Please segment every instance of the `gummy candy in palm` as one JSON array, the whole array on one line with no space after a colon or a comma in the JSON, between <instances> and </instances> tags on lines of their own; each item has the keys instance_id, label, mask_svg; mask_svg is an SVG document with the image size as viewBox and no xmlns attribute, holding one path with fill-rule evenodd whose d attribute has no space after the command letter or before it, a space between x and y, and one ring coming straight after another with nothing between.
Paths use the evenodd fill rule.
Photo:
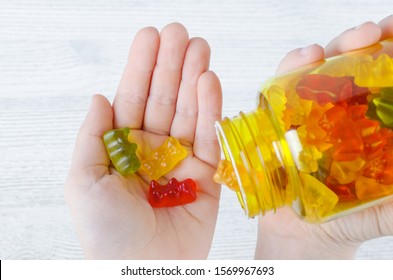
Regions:
<instances>
[{"instance_id":1,"label":"gummy candy in palm","mask_svg":"<svg viewBox=\"0 0 393 280\"><path fill-rule=\"evenodd\" d=\"M114 166L119 173L123 175L127 175L136 172L139 168L141 164L136 154L137 144L128 141L128 136L130 132L130 128L121 128L119 129L111 130L104 133L103 138L104 143L107 151L112 162Z\"/></svg>"},{"instance_id":2,"label":"gummy candy in palm","mask_svg":"<svg viewBox=\"0 0 393 280\"><path fill-rule=\"evenodd\" d=\"M141 168L148 176L152 180L156 180L167 173L171 170L182 160L187 156L187 152L185 148L180 144L176 138L172 137L168 137L162 145L153 151L150 156L141 161Z\"/></svg>"},{"instance_id":3,"label":"gummy candy in palm","mask_svg":"<svg viewBox=\"0 0 393 280\"><path fill-rule=\"evenodd\" d=\"M197 197L196 192L196 183L191 179L187 179L183 181L179 181L173 178L165 185L160 185L157 181L153 180L151 181L149 190L148 195L148 201L152 207L170 207L182 205L195 201Z\"/></svg>"}]
</instances>

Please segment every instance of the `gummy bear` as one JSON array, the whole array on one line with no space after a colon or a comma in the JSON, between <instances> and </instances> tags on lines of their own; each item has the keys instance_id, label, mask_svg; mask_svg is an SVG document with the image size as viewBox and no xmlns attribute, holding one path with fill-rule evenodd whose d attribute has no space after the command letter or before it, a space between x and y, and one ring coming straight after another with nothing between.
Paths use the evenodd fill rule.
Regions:
<instances>
[{"instance_id":1,"label":"gummy bear","mask_svg":"<svg viewBox=\"0 0 393 280\"><path fill-rule=\"evenodd\" d=\"M359 158L356 159L352 161L333 161L331 167L331 173L339 183L343 185L348 184L354 181L365 164L365 161L359 157Z\"/></svg>"},{"instance_id":2,"label":"gummy bear","mask_svg":"<svg viewBox=\"0 0 393 280\"><path fill-rule=\"evenodd\" d=\"M367 87L393 87L393 78L392 80L393 72L393 59L386 54L380 54L375 61L371 55L362 56L360 63L358 63L355 72L355 82L358 86Z\"/></svg>"},{"instance_id":3,"label":"gummy bear","mask_svg":"<svg viewBox=\"0 0 393 280\"><path fill-rule=\"evenodd\" d=\"M107 151L112 162L114 166L119 173L123 175L127 175L136 172L139 168L141 164L136 154L137 144L129 142L127 137L130 132L130 128L121 128L119 129L111 130L104 133L103 138L104 143Z\"/></svg>"},{"instance_id":4,"label":"gummy bear","mask_svg":"<svg viewBox=\"0 0 393 280\"><path fill-rule=\"evenodd\" d=\"M165 185L160 185L157 181L153 180L151 181L149 190L148 195L148 200L151 206L156 208L161 207L169 207L182 205L193 202L197 199L196 190L196 183L191 179L187 179L183 181L179 181L173 178Z\"/></svg>"},{"instance_id":5,"label":"gummy bear","mask_svg":"<svg viewBox=\"0 0 393 280\"><path fill-rule=\"evenodd\" d=\"M376 113L379 118L383 123L385 126L393 128L393 88L383 88L380 93L380 97L373 98L373 102L376 108Z\"/></svg>"},{"instance_id":6,"label":"gummy bear","mask_svg":"<svg viewBox=\"0 0 393 280\"><path fill-rule=\"evenodd\" d=\"M180 144L176 138L172 137L168 137L162 146L159 147L152 152L152 154L141 162L141 168L148 176L152 180L156 180L173 169L178 162L182 160L187 156L187 152L185 148Z\"/></svg>"},{"instance_id":7,"label":"gummy bear","mask_svg":"<svg viewBox=\"0 0 393 280\"><path fill-rule=\"evenodd\" d=\"M338 161L350 161L354 160L360 156L363 151L364 145L362 138L359 131L356 127L355 123L349 115L345 109L340 106L335 106L330 109L326 111L323 117L319 122L320 126L326 131L329 137L328 140L330 142L334 145L333 158Z\"/></svg>"},{"instance_id":8,"label":"gummy bear","mask_svg":"<svg viewBox=\"0 0 393 280\"><path fill-rule=\"evenodd\" d=\"M287 130L294 126L299 126L304 123L312 108L313 101L302 99L296 94L290 91L285 93L287 98L286 107L283 116L283 120L285 124L285 129Z\"/></svg>"},{"instance_id":9,"label":"gummy bear","mask_svg":"<svg viewBox=\"0 0 393 280\"><path fill-rule=\"evenodd\" d=\"M299 160L301 164L300 170L303 172L308 173L316 172L318 169L318 160L322 158L322 153L314 146L305 146L299 155Z\"/></svg>"},{"instance_id":10,"label":"gummy bear","mask_svg":"<svg viewBox=\"0 0 393 280\"><path fill-rule=\"evenodd\" d=\"M334 103L340 100L343 100L352 97L352 82L349 78L345 77L332 77L327 75L319 74L310 74L302 77L299 81L296 87L296 90L301 98L309 100L315 100L319 105L323 106L329 102Z\"/></svg>"},{"instance_id":11,"label":"gummy bear","mask_svg":"<svg viewBox=\"0 0 393 280\"><path fill-rule=\"evenodd\" d=\"M326 111L333 107L330 103L324 106L320 106L315 102L313 102L312 108L307 118L305 118L305 123L297 128L297 130L299 137L304 144L311 146L315 146L318 150L322 152L330 148L332 144L326 141L328 135L326 131L320 126L319 122L323 117Z\"/></svg>"},{"instance_id":12,"label":"gummy bear","mask_svg":"<svg viewBox=\"0 0 393 280\"><path fill-rule=\"evenodd\" d=\"M371 95L370 89L366 87L361 87L355 84L354 81L354 77L347 77L350 81L351 79L352 87L352 95L350 98L343 101L341 102L345 102L348 106L359 105L366 105L368 102L367 97L370 93Z\"/></svg>"},{"instance_id":13,"label":"gummy bear","mask_svg":"<svg viewBox=\"0 0 393 280\"><path fill-rule=\"evenodd\" d=\"M218 167L213 177L213 179L216 183L225 185L235 192L240 191L235 172L232 165L230 161L226 160L220 160L218 166Z\"/></svg>"},{"instance_id":14,"label":"gummy bear","mask_svg":"<svg viewBox=\"0 0 393 280\"><path fill-rule=\"evenodd\" d=\"M333 209L336 205L339 199L337 195L325 185L312 176L301 172L299 174L304 186L303 199L305 211L308 218L315 218L317 221L319 217L323 217L329 214Z\"/></svg>"},{"instance_id":15,"label":"gummy bear","mask_svg":"<svg viewBox=\"0 0 393 280\"><path fill-rule=\"evenodd\" d=\"M373 120L366 117L366 113L368 110L368 105L355 105L353 106L349 106L347 110L350 117L354 121L356 128L359 132L362 138L364 146L364 152L363 157L367 160L373 159L381 153L387 142L386 138L380 133L382 132L379 121Z\"/></svg>"},{"instance_id":16,"label":"gummy bear","mask_svg":"<svg viewBox=\"0 0 393 280\"><path fill-rule=\"evenodd\" d=\"M363 177L365 176L360 176L356 181L356 193L358 198L362 200L369 200L393 194L393 184L387 185L379 183L375 180L371 178Z\"/></svg>"},{"instance_id":17,"label":"gummy bear","mask_svg":"<svg viewBox=\"0 0 393 280\"><path fill-rule=\"evenodd\" d=\"M346 184L341 184L332 176L328 176L326 179L326 186L330 189L338 196L339 200L339 201L343 202L355 200L357 199L356 191L355 186L355 181L350 182Z\"/></svg>"},{"instance_id":18,"label":"gummy bear","mask_svg":"<svg viewBox=\"0 0 393 280\"><path fill-rule=\"evenodd\" d=\"M338 62L334 63L327 63L323 64L315 69L312 73L315 74L323 74L335 77L350 76L354 76L355 72L359 59L358 57L349 55L343 55L334 59Z\"/></svg>"},{"instance_id":19,"label":"gummy bear","mask_svg":"<svg viewBox=\"0 0 393 280\"><path fill-rule=\"evenodd\" d=\"M373 179L382 184L388 185L389 184L393 184L393 153L391 147L386 147L385 151L377 157L369 161L366 165L363 172L363 176Z\"/></svg>"}]
</instances>

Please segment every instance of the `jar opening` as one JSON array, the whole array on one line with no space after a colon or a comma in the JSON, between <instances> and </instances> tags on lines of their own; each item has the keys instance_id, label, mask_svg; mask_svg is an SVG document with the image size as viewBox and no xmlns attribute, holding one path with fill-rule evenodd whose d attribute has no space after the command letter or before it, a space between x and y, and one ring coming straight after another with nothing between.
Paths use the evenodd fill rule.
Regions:
<instances>
[{"instance_id":1,"label":"jar opening","mask_svg":"<svg viewBox=\"0 0 393 280\"><path fill-rule=\"evenodd\" d=\"M253 217L261 213L263 214L268 211L275 210L285 204L288 200L287 193L290 188L289 183L294 180L289 177L296 175L292 170L295 166L292 159L288 158L288 148L285 142L285 138L278 132L268 108L260 108L250 113L245 114L240 112L238 116L232 119L225 118L220 122L216 122L216 129L218 137L225 159L231 163L238 182L239 188L237 195L240 203L249 217ZM293 189L289 191L293 194Z\"/></svg>"}]
</instances>

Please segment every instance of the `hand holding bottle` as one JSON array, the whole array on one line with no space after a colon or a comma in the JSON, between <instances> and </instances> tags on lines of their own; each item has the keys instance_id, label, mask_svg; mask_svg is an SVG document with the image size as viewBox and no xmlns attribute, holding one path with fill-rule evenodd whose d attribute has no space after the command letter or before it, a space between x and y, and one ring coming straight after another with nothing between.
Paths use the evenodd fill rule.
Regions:
<instances>
[{"instance_id":1,"label":"hand holding bottle","mask_svg":"<svg viewBox=\"0 0 393 280\"><path fill-rule=\"evenodd\" d=\"M364 241L383 236L393 234L393 202L386 203L319 225L309 224L302 221L288 208L279 209L276 213L269 213L259 219L259 228L257 245L255 257L266 259L278 259L282 258L289 259L330 259L353 258L358 248ZM325 49L315 44L303 49L297 49L291 52L283 59L278 68L278 73L285 72L320 60L324 58L371 45L381 40L393 37L393 17L389 16L377 24L367 22L357 27L346 31L330 42Z\"/></svg>"}]
</instances>

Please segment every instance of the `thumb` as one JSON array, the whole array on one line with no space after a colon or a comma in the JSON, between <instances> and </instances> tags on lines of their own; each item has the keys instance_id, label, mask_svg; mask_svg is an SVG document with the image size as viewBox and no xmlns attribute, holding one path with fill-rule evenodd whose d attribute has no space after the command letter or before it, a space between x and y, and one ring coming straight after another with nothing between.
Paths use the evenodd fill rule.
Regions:
<instances>
[{"instance_id":1,"label":"thumb","mask_svg":"<svg viewBox=\"0 0 393 280\"><path fill-rule=\"evenodd\" d=\"M92 98L91 105L88 113L79 131L77 138L72 161L71 164L70 175L76 174L81 175L89 175L94 174L95 177L102 176L107 173L110 160L107 154L102 137L104 132L113 128L113 111L110 103L104 96L96 94ZM99 178L91 178L95 180Z\"/></svg>"}]
</instances>

